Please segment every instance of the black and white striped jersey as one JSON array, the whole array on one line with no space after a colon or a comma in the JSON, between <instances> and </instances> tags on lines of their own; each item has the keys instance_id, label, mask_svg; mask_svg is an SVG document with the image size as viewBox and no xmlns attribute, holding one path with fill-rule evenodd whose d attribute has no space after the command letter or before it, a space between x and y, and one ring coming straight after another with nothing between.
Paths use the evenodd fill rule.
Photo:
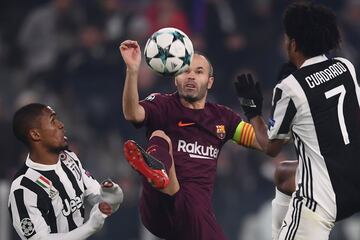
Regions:
<instances>
[{"instance_id":1,"label":"black and white striped jersey","mask_svg":"<svg viewBox=\"0 0 360 240\"><path fill-rule=\"evenodd\" d=\"M12 183L9 198L9 210L12 217L13 225L19 235L23 239L37 239L37 233L43 232L52 233L63 233L68 232L80 226L84 223L84 200L88 197L100 194L100 184L90 176L90 174L84 170L77 156L73 152L65 151L60 154L58 163L54 165L45 165L33 162L28 156L24 165L21 170L17 173Z\"/></svg>"},{"instance_id":2,"label":"black and white striped jersey","mask_svg":"<svg viewBox=\"0 0 360 240\"><path fill-rule=\"evenodd\" d=\"M336 221L347 217L360 210L360 89L356 77L354 66L347 59L341 58L329 59L323 55L306 60L301 68L283 80L274 88L273 99L273 109L272 116L269 120L269 139L290 139L292 134L299 161L299 166L297 172L297 195L303 198L308 208L319 213L330 221Z\"/></svg>"}]
</instances>

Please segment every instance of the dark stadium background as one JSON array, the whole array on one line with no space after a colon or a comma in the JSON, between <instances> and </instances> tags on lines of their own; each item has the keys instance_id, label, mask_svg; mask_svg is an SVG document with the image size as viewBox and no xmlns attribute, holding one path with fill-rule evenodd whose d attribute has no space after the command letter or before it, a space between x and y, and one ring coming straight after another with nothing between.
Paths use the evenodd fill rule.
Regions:
<instances>
[{"instance_id":1,"label":"dark stadium background","mask_svg":"<svg viewBox=\"0 0 360 240\"><path fill-rule=\"evenodd\" d=\"M253 73L261 82L265 92L264 117L269 115L271 90L275 83L278 67L287 60L282 47L282 34L281 15L283 10L291 1L279 0L80 0L13 0L0 2L0 152L1 156L0 179L0 240L17 239L8 220L7 201L9 184L15 171L24 161L26 154L24 147L13 138L10 119L17 108L29 102L40 102L53 106L65 124L72 150L78 153L84 165L99 180L110 177L121 185L125 193L125 200L118 212L108 219L102 231L90 239L97 240L103 239L140 240L154 239L144 233L140 223L137 208L140 185L139 177L130 168L122 156L122 142L130 138L145 144L144 130L137 130L124 120L121 111L122 90L124 79L124 66L117 47L121 41L130 38L139 41L143 49L147 38L153 31L166 26L178 27L189 35L198 51L204 52L212 61L215 71L215 87L210 91L209 99L240 111L232 82L237 73L245 70ZM271 229L271 202L275 188L271 180L275 162L294 157L291 145L277 159L270 159L261 154L228 143L221 153L218 165L218 175L214 195L214 204L218 221L230 240L257 240L270 239ZM335 54L349 58L360 73L360 0L318 1L331 7L337 13L343 37L342 48ZM173 80L154 75L144 63L139 84L141 99L153 92L174 91ZM360 235L360 216L355 216L335 227L330 240L358 240Z\"/></svg>"}]
</instances>

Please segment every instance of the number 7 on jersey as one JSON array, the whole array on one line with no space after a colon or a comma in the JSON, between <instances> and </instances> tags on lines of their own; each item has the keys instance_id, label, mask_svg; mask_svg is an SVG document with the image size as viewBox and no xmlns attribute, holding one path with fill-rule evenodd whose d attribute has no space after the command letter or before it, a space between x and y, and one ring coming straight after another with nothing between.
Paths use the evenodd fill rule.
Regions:
<instances>
[{"instance_id":1,"label":"number 7 on jersey","mask_svg":"<svg viewBox=\"0 0 360 240\"><path fill-rule=\"evenodd\" d=\"M334 96L339 95L339 99L337 107L338 117L340 127L343 138L345 145L349 144L350 143L348 134L347 129L345 123L343 111L343 105L345 97L346 91L345 87L342 85L339 86L334 88L326 92L325 93L326 98L328 99Z\"/></svg>"}]
</instances>

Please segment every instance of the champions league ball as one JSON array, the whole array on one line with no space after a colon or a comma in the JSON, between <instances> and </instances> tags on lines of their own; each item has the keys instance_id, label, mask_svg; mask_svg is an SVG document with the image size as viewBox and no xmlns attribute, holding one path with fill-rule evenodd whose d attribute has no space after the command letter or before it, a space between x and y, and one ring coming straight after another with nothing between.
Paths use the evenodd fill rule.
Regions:
<instances>
[{"instance_id":1,"label":"champions league ball","mask_svg":"<svg viewBox=\"0 0 360 240\"><path fill-rule=\"evenodd\" d=\"M194 52L192 43L188 36L179 29L173 28L167 27L169 28L163 28L152 34L152 35L148 40L144 49L144 53L146 62L150 67L150 68L159 73L166 76L173 76L181 73L187 70L192 60Z\"/></svg>"}]
</instances>

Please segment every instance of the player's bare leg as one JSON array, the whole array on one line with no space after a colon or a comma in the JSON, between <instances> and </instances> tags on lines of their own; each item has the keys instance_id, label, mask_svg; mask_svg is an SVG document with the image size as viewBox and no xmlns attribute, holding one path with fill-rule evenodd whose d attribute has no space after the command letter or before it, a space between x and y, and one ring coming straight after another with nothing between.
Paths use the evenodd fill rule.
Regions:
<instances>
[{"instance_id":1,"label":"player's bare leg","mask_svg":"<svg viewBox=\"0 0 360 240\"><path fill-rule=\"evenodd\" d=\"M283 161L278 164L275 171L274 178L275 183L276 187L276 193L275 197L272 202L272 238L273 240L277 239L281 226L287 212L288 208L291 198L292 193L295 191L296 187L295 180L295 176L298 164L298 161L294 160L295 161Z\"/></svg>"},{"instance_id":2,"label":"player's bare leg","mask_svg":"<svg viewBox=\"0 0 360 240\"><path fill-rule=\"evenodd\" d=\"M170 138L161 130L155 130L152 134L149 140L149 145L146 151L143 149L132 140L126 141L124 145L124 151L125 157L133 168L146 178L153 187L164 193L172 196L179 190L180 186L176 174L172 153L172 146Z\"/></svg>"}]
</instances>

